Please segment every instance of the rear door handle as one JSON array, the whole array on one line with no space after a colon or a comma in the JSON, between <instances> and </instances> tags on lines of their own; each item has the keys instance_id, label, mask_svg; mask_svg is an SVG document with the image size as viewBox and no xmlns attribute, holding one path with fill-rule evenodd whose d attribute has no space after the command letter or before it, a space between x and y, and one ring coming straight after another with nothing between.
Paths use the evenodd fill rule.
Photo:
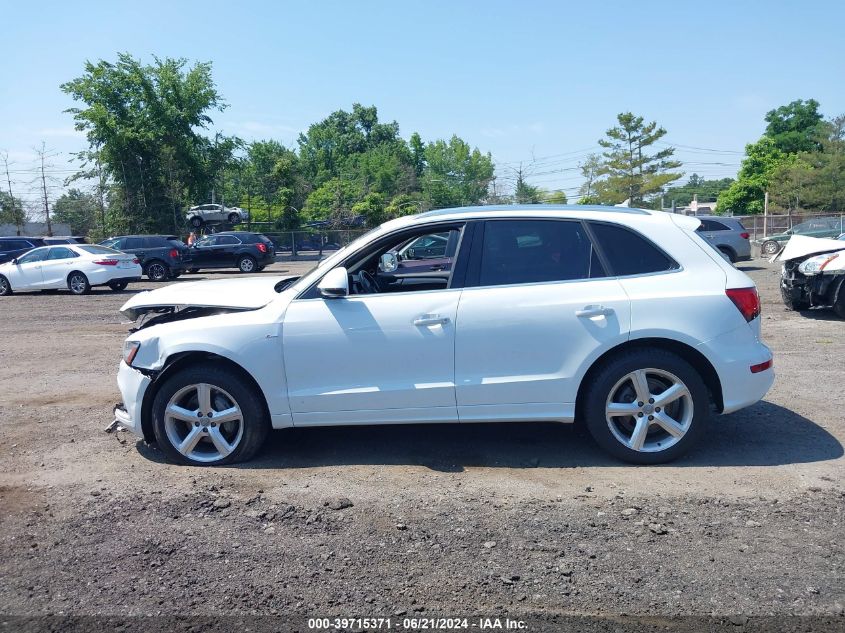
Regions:
<instances>
[{"instance_id":1,"label":"rear door handle","mask_svg":"<svg viewBox=\"0 0 845 633\"><path fill-rule=\"evenodd\" d=\"M413 320L413 325L422 327L436 325L444 325L449 322L449 318L434 314L425 314Z\"/></svg>"},{"instance_id":2,"label":"rear door handle","mask_svg":"<svg viewBox=\"0 0 845 633\"><path fill-rule=\"evenodd\" d=\"M575 312L575 316L582 318L589 318L599 316L608 316L613 314L614 310L600 305L590 305L584 307L584 308Z\"/></svg>"}]
</instances>

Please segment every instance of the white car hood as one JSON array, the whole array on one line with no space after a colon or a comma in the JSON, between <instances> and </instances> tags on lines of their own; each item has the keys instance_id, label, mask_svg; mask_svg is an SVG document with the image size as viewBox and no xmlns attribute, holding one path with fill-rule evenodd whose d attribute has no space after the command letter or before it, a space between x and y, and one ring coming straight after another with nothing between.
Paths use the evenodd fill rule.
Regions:
<instances>
[{"instance_id":1,"label":"white car hood","mask_svg":"<svg viewBox=\"0 0 845 633\"><path fill-rule=\"evenodd\" d=\"M770 259L770 261L786 261L806 257L810 255L845 250L845 241L833 239L808 237L809 236L794 235L788 241L786 245L780 252Z\"/></svg>"},{"instance_id":2,"label":"white car hood","mask_svg":"<svg viewBox=\"0 0 845 633\"><path fill-rule=\"evenodd\" d=\"M187 307L215 307L239 310L251 310L263 307L280 295L275 288L281 282L296 278L292 276L265 276L259 277L190 282L179 282L157 289L138 293L128 300L120 309L121 313L133 320L147 312L170 308L181 309Z\"/></svg>"}]
</instances>

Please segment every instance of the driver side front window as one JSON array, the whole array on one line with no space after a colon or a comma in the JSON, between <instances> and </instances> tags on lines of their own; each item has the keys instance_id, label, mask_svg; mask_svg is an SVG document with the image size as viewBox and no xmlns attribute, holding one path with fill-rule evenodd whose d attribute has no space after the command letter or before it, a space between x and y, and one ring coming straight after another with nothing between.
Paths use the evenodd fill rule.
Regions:
<instances>
[{"instance_id":1,"label":"driver side front window","mask_svg":"<svg viewBox=\"0 0 845 633\"><path fill-rule=\"evenodd\" d=\"M361 260L349 263L350 283L350 295L448 289L453 266L462 232L459 227L419 233L410 236L406 234L366 255Z\"/></svg>"}]
</instances>

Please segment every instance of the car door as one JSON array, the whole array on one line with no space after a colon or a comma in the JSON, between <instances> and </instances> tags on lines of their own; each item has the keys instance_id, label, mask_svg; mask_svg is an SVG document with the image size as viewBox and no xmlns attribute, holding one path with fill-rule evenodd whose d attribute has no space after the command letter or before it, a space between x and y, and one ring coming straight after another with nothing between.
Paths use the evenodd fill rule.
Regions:
<instances>
[{"instance_id":1,"label":"car door","mask_svg":"<svg viewBox=\"0 0 845 633\"><path fill-rule=\"evenodd\" d=\"M292 302L286 312L282 329L284 360L289 399L295 425L357 424L455 421L454 354L456 318L461 291L453 275L445 274L443 288L408 291L397 289L371 294L354 294L341 298L325 298L306 293ZM354 280L356 262L349 264ZM372 271L373 256L369 256L368 271ZM385 253L402 242L381 249Z\"/></svg>"},{"instance_id":2,"label":"car door","mask_svg":"<svg viewBox=\"0 0 845 633\"><path fill-rule=\"evenodd\" d=\"M586 227L577 220L506 219L486 221L483 227L481 241L476 237L458 312L455 348L455 377L458 412L461 421L573 420L581 369L611 347L627 339L630 328L630 303L618 279L608 277Z\"/></svg>"},{"instance_id":3,"label":"car door","mask_svg":"<svg viewBox=\"0 0 845 633\"><path fill-rule=\"evenodd\" d=\"M191 257L191 266L197 268L213 267L214 263L214 248L217 243L217 236L206 236L196 242L191 249L190 255Z\"/></svg>"},{"instance_id":4,"label":"car door","mask_svg":"<svg viewBox=\"0 0 845 633\"><path fill-rule=\"evenodd\" d=\"M68 247L55 246L51 247L42 264L43 288L65 288L67 285L67 277L72 268L75 258L80 256Z\"/></svg>"},{"instance_id":5,"label":"car door","mask_svg":"<svg viewBox=\"0 0 845 633\"><path fill-rule=\"evenodd\" d=\"M233 235L218 235L213 251L213 259L215 267L232 267L236 265L236 252L242 245L241 241Z\"/></svg>"},{"instance_id":6,"label":"car door","mask_svg":"<svg viewBox=\"0 0 845 633\"><path fill-rule=\"evenodd\" d=\"M29 251L17 259L15 266L10 272L10 282L13 289L18 290L38 289L43 287L43 280L42 267L44 258L48 255L49 247L41 247Z\"/></svg>"}]
</instances>

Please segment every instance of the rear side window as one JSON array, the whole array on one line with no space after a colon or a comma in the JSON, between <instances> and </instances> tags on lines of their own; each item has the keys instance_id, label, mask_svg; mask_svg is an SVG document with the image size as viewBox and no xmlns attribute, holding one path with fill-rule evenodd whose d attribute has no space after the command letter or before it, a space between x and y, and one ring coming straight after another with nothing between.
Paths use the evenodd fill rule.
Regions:
<instances>
[{"instance_id":1,"label":"rear side window","mask_svg":"<svg viewBox=\"0 0 845 633\"><path fill-rule=\"evenodd\" d=\"M144 238L132 237L125 239L122 248L129 249L133 249L144 248Z\"/></svg>"},{"instance_id":2,"label":"rear side window","mask_svg":"<svg viewBox=\"0 0 845 633\"><path fill-rule=\"evenodd\" d=\"M217 238L217 245L236 245L242 243L238 239L232 236L222 235Z\"/></svg>"},{"instance_id":3,"label":"rear side window","mask_svg":"<svg viewBox=\"0 0 845 633\"><path fill-rule=\"evenodd\" d=\"M545 220L492 220L485 223L480 269L479 282L481 286L546 282L586 279L605 276L590 240L580 222Z\"/></svg>"},{"instance_id":4,"label":"rear side window","mask_svg":"<svg viewBox=\"0 0 845 633\"><path fill-rule=\"evenodd\" d=\"M678 264L670 258L653 244L635 231L616 225L600 223L590 223L591 228L599 242L611 268L610 273L617 276L636 275L666 271L678 268Z\"/></svg>"},{"instance_id":5,"label":"rear side window","mask_svg":"<svg viewBox=\"0 0 845 633\"><path fill-rule=\"evenodd\" d=\"M146 248L154 248L167 247L168 245L165 239L158 237L147 237L143 239L143 246Z\"/></svg>"},{"instance_id":6,"label":"rear side window","mask_svg":"<svg viewBox=\"0 0 845 633\"><path fill-rule=\"evenodd\" d=\"M717 221L711 220L701 220L701 225L698 230L703 232L722 231L726 231L731 229L724 224Z\"/></svg>"},{"instance_id":7,"label":"rear side window","mask_svg":"<svg viewBox=\"0 0 845 633\"><path fill-rule=\"evenodd\" d=\"M30 243L24 240L2 240L0 243L0 250L7 251L11 251L27 249L33 247Z\"/></svg>"}]
</instances>

